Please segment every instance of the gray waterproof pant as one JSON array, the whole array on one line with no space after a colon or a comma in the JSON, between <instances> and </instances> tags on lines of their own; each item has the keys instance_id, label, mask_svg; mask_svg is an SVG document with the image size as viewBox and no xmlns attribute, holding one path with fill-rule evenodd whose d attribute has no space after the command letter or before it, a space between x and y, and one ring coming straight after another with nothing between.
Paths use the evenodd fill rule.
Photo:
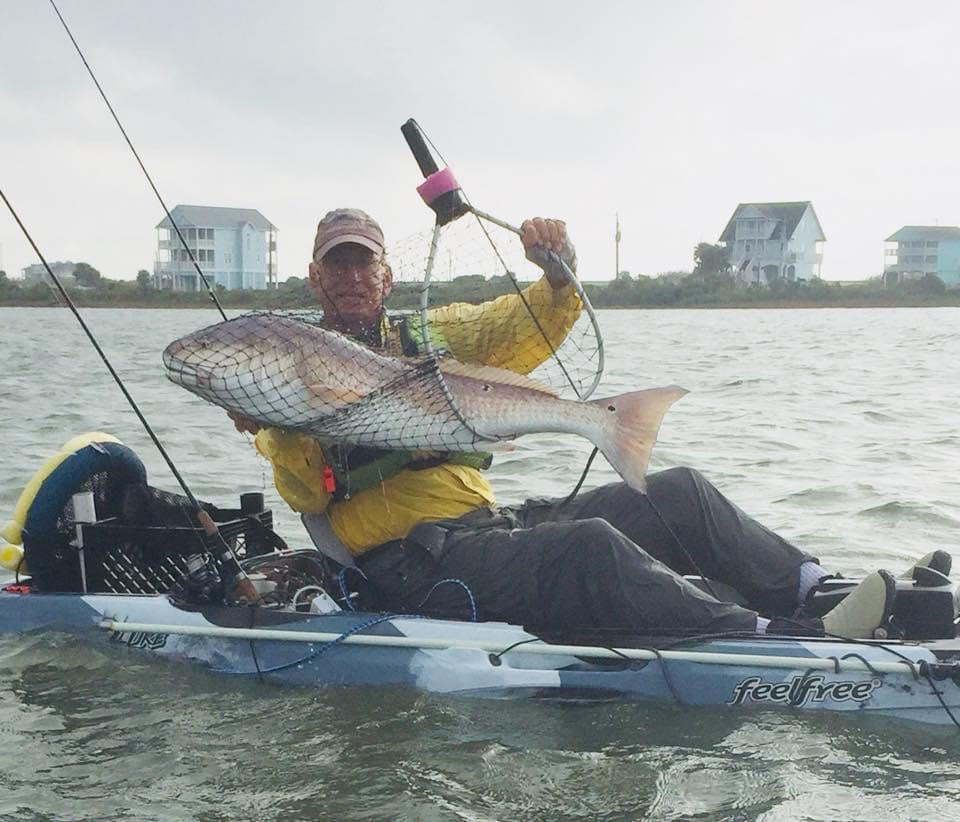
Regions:
<instances>
[{"instance_id":1,"label":"gray waterproof pant","mask_svg":"<svg viewBox=\"0 0 960 822\"><path fill-rule=\"evenodd\" d=\"M800 564L813 559L741 511L700 474L689 468L675 468L649 476L647 497L619 482L583 493L564 505L561 500L530 500L518 507L473 512L460 519L417 526L407 538L375 548L358 559L358 565L381 594L385 609L440 617L506 621L535 629L568 632L599 630L704 632L755 631L757 612L771 616L790 616L796 608ZM719 601L682 578L697 573L733 586L744 596L750 608Z\"/></svg>"}]
</instances>

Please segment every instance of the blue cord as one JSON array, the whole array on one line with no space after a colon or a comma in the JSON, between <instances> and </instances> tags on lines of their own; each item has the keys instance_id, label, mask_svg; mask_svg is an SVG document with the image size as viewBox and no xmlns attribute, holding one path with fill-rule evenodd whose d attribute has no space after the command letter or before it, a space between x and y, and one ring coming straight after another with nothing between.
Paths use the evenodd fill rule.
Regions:
<instances>
[{"instance_id":1,"label":"blue cord","mask_svg":"<svg viewBox=\"0 0 960 822\"><path fill-rule=\"evenodd\" d=\"M257 675L285 670L314 660L330 649L340 644L349 637L383 622L399 617L406 618L428 619L423 614L402 614L386 613L354 626L341 634L333 640L323 645L311 653L295 661L271 668L260 668L257 661ZM461 580L452 578L437 581L430 589L417 608L421 608L427 601L434 591L441 585L449 583L460 585L466 593L470 601L472 621L476 623L478 619L478 613L475 599L469 587ZM357 611L350 599L349 592L346 586L346 573L350 570L358 570L348 567L344 567L337 576L338 581L345 605L352 611ZM251 639L251 651L253 645Z\"/></svg>"},{"instance_id":2,"label":"blue cord","mask_svg":"<svg viewBox=\"0 0 960 822\"><path fill-rule=\"evenodd\" d=\"M330 649L340 644L349 637L383 622L399 617L424 619L428 618L421 614L413 614L409 615L386 613L354 626L341 634L333 640L323 645L316 650L302 658L295 661L271 668L260 668L257 662L257 671L259 675L285 670L314 660ZM475 599L469 587L460 579L448 578L434 584L417 607L422 607L438 586L449 583L460 585L466 592L470 602L472 621L478 622L478 613ZM351 611L355 611L345 584L346 573L351 568L345 567L340 572L337 577L345 602Z\"/></svg>"},{"instance_id":3,"label":"blue cord","mask_svg":"<svg viewBox=\"0 0 960 822\"><path fill-rule=\"evenodd\" d=\"M474 596L469 588L461 579L448 578L439 581L432 586L423 599L416 607L417 611L423 607L438 586L449 583L456 584L462 587L466 593L471 607L471 622L478 622L478 612ZM338 574L337 578L344 604L347 610L356 611L346 584L346 578L347 572L352 570L363 575L358 569L346 565Z\"/></svg>"},{"instance_id":4,"label":"blue cord","mask_svg":"<svg viewBox=\"0 0 960 822\"><path fill-rule=\"evenodd\" d=\"M435 589L441 585L447 583L459 584L466 592L471 606L472 622L478 622L478 613L474 596L468 586L461 580L452 578L448 578L437 582L433 585L424 598L416 607L418 609L422 608L432 594Z\"/></svg>"},{"instance_id":5,"label":"blue cord","mask_svg":"<svg viewBox=\"0 0 960 822\"><path fill-rule=\"evenodd\" d=\"M427 618L420 615L409 615L386 613L358 625L349 629L311 653L300 659L271 668L258 669L258 674L272 673L295 667L314 660L327 651L341 643L346 639L351 636L383 622L398 618L411 618L422 619Z\"/></svg>"},{"instance_id":6,"label":"blue cord","mask_svg":"<svg viewBox=\"0 0 960 822\"><path fill-rule=\"evenodd\" d=\"M337 575L337 579L346 609L353 611L357 611L351 599L349 590L346 585L346 575L348 571L352 570L364 576L359 569L349 566L344 566Z\"/></svg>"}]
</instances>

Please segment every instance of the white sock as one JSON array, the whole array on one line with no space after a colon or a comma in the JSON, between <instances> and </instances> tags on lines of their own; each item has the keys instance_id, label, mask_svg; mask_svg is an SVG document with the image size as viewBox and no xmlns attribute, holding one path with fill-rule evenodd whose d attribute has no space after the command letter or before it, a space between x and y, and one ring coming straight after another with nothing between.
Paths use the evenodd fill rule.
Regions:
<instances>
[{"instance_id":1,"label":"white sock","mask_svg":"<svg viewBox=\"0 0 960 822\"><path fill-rule=\"evenodd\" d=\"M803 604L810 590L819 583L820 580L829 575L823 568L816 563L807 560L800 567L800 579L798 587L798 604Z\"/></svg>"},{"instance_id":2,"label":"white sock","mask_svg":"<svg viewBox=\"0 0 960 822\"><path fill-rule=\"evenodd\" d=\"M770 623L770 619L763 618L758 616L756 619L756 633L761 634L765 634L768 627Z\"/></svg>"}]
</instances>

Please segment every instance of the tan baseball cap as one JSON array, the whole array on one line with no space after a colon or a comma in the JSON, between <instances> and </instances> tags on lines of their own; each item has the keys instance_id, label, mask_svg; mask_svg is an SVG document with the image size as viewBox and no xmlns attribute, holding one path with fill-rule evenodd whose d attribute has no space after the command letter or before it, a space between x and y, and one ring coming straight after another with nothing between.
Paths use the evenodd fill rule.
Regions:
<instances>
[{"instance_id":1,"label":"tan baseball cap","mask_svg":"<svg viewBox=\"0 0 960 822\"><path fill-rule=\"evenodd\" d=\"M369 249L381 257L384 250L384 239L382 230L377 222L364 211L350 208L340 208L328 212L319 222L314 244L313 257L315 261L319 260L334 247L343 243L356 243Z\"/></svg>"}]
</instances>

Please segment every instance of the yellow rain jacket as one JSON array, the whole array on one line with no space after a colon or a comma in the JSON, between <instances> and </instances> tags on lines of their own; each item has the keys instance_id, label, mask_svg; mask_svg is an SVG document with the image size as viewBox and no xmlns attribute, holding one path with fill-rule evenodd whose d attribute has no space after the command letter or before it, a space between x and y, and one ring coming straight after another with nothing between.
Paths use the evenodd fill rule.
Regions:
<instances>
[{"instance_id":1,"label":"yellow rain jacket","mask_svg":"<svg viewBox=\"0 0 960 822\"><path fill-rule=\"evenodd\" d=\"M326 513L336 537L355 555L386 542L403 538L419 521L455 518L496 501L491 486L477 468L448 462L415 470L401 470L375 486L342 500L332 500L324 484L325 459L318 442L308 435L268 428L256 434L255 448L272 463L274 480L279 493L292 508L301 513ZM536 322L517 294L504 295L481 305L458 303L429 310L430 333L443 339L450 353L461 362L496 366L526 375L550 356L552 347L559 346L580 315L582 304L572 285L554 290L544 276L522 292L536 317ZM399 352L398 330L385 321L383 331L387 353ZM537 327L538 321L549 340L549 345Z\"/></svg>"}]
</instances>

